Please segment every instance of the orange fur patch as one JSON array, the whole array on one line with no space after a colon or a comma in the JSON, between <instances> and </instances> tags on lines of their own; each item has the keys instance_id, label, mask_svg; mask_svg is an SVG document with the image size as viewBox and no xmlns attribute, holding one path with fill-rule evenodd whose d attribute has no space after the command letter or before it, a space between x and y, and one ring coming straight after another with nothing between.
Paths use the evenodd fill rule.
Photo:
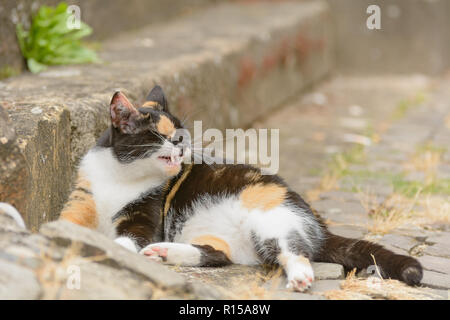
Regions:
<instances>
[{"instance_id":1,"label":"orange fur patch","mask_svg":"<svg viewBox=\"0 0 450 320\"><path fill-rule=\"evenodd\" d=\"M284 267L287 265L287 257L285 255L281 254L280 253L277 257L277 259L280 265Z\"/></svg>"},{"instance_id":2,"label":"orange fur patch","mask_svg":"<svg viewBox=\"0 0 450 320\"><path fill-rule=\"evenodd\" d=\"M173 123L170 119L163 115L161 115L160 119L156 126L158 131L159 132L164 135L168 136L172 136L175 132L175 128Z\"/></svg>"},{"instance_id":3,"label":"orange fur patch","mask_svg":"<svg viewBox=\"0 0 450 320\"><path fill-rule=\"evenodd\" d=\"M300 263L307 265L311 266L309 265L311 265L309 259L308 259L305 257L301 255L299 255L297 259L298 259Z\"/></svg>"},{"instance_id":4,"label":"orange fur patch","mask_svg":"<svg viewBox=\"0 0 450 320\"><path fill-rule=\"evenodd\" d=\"M158 106L158 103L155 101L149 101L145 102L142 106L143 107L148 107L152 108Z\"/></svg>"},{"instance_id":5,"label":"orange fur patch","mask_svg":"<svg viewBox=\"0 0 450 320\"><path fill-rule=\"evenodd\" d=\"M95 229L98 225L98 220L95 202L91 194L90 194L78 189L81 188L87 191L90 191L91 186L89 181L82 176L81 172L78 177L75 189L71 194L68 201L62 211L60 215L60 219L67 220L71 222L88 228Z\"/></svg>"},{"instance_id":6,"label":"orange fur patch","mask_svg":"<svg viewBox=\"0 0 450 320\"><path fill-rule=\"evenodd\" d=\"M176 182L175 184L169 192L166 198L166 199L163 210L163 217L165 217L170 207L171 202L184 180L186 179L189 174L191 170L193 165L191 164L187 166L186 166L185 170L182 175Z\"/></svg>"},{"instance_id":7,"label":"orange fur patch","mask_svg":"<svg viewBox=\"0 0 450 320\"><path fill-rule=\"evenodd\" d=\"M214 249L222 252L230 259L231 255L231 251L228 243L224 240L220 238L210 235L205 235L196 238L191 241L191 244L196 245L208 245L214 248Z\"/></svg>"},{"instance_id":8,"label":"orange fur patch","mask_svg":"<svg viewBox=\"0 0 450 320\"><path fill-rule=\"evenodd\" d=\"M166 171L169 176L174 176L178 174L180 172L181 168L180 166L176 167L170 167L166 168Z\"/></svg>"},{"instance_id":9,"label":"orange fur patch","mask_svg":"<svg viewBox=\"0 0 450 320\"><path fill-rule=\"evenodd\" d=\"M288 259L285 255L281 254L280 253L277 257L277 259L280 265L284 267L287 265ZM308 259L302 255L298 255L297 259L299 263L309 266L311 266L309 259Z\"/></svg>"},{"instance_id":10,"label":"orange fur patch","mask_svg":"<svg viewBox=\"0 0 450 320\"><path fill-rule=\"evenodd\" d=\"M280 205L284 202L287 191L286 188L273 183L268 184L260 184L252 185L246 188L241 192L240 199L242 202L244 207L248 209L254 209L258 208L266 211L276 207Z\"/></svg>"}]
</instances>

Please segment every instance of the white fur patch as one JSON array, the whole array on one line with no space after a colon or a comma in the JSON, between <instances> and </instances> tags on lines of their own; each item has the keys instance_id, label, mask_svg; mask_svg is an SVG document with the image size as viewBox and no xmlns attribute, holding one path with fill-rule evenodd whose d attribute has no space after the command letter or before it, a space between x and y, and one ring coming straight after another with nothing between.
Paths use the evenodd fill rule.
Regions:
<instances>
[{"instance_id":1,"label":"white fur patch","mask_svg":"<svg viewBox=\"0 0 450 320\"><path fill-rule=\"evenodd\" d=\"M165 259L158 255L149 256L150 259L165 263L165 264L185 266L199 266L201 259L201 254L200 250L189 244L177 243L163 242L161 243L157 243L151 244L146 247L140 251L140 254L143 254L147 251L152 251L153 248L157 248L158 250L154 252L161 252L162 249L167 249Z\"/></svg>"},{"instance_id":2,"label":"white fur patch","mask_svg":"<svg viewBox=\"0 0 450 320\"><path fill-rule=\"evenodd\" d=\"M288 206L282 205L266 211L258 209L248 209L244 207L239 199L235 196L225 196L212 199L210 196L205 196L194 202L192 213L184 213L191 215L184 225L181 231L175 235L174 242L187 243L191 243L195 238L206 235L212 235L223 240L229 245L231 253L231 261L235 263L251 265L260 263L260 259L255 251L251 236L252 232L255 232L261 240L274 238L282 240L286 238L290 231L295 230L307 238L307 235L304 229L305 224L309 223L308 217L304 217L296 212ZM281 248L284 249L286 241L280 241Z\"/></svg>"},{"instance_id":3,"label":"white fur patch","mask_svg":"<svg viewBox=\"0 0 450 320\"><path fill-rule=\"evenodd\" d=\"M25 228L26 228L24 221L22 217L18 211L11 205L7 203L0 202L0 209L13 218L14 220L20 227Z\"/></svg>"},{"instance_id":4,"label":"white fur patch","mask_svg":"<svg viewBox=\"0 0 450 320\"><path fill-rule=\"evenodd\" d=\"M116 236L115 228L112 223L112 217L126 205L131 202L137 199L146 192L163 184L167 177L158 165L155 165L156 160L154 156L148 158L136 160L128 164L122 164L114 157L110 148L94 148L84 157L80 165L80 169L89 181L90 181L99 221L99 225L97 230L112 238Z\"/></svg>"},{"instance_id":5,"label":"white fur patch","mask_svg":"<svg viewBox=\"0 0 450 320\"><path fill-rule=\"evenodd\" d=\"M114 240L115 242L129 250L133 252L137 253L137 248L134 241L131 238L124 236L123 237L119 237Z\"/></svg>"}]
</instances>

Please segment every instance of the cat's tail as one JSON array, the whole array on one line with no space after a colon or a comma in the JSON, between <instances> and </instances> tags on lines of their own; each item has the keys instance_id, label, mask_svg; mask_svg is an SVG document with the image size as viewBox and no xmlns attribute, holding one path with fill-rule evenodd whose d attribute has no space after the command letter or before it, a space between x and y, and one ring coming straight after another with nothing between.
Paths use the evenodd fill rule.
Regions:
<instances>
[{"instance_id":1,"label":"cat's tail","mask_svg":"<svg viewBox=\"0 0 450 320\"><path fill-rule=\"evenodd\" d=\"M372 265L377 266L380 273L383 278L388 278L400 280L409 285L418 285L422 279L423 273L421 264L415 259L411 257L397 254L377 244L367 241L347 238L335 235L326 230L325 234L326 238L322 249L314 260L320 262L324 262L337 263L342 265L347 269L351 269L355 268L360 269L366 268Z\"/></svg>"}]
</instances>

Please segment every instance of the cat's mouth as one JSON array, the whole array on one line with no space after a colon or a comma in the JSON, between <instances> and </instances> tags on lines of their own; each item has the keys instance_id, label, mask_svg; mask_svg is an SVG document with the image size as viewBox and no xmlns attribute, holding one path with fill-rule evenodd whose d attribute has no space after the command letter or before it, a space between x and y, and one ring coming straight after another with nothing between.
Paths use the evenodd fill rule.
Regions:
<instances>
[{"instance_id":1,"label":"cat's mouth","mask_svg":"<svg viewBox=\"0 0 450 320\"><path fill-rule=\"evenodd\" d=\"M159 160L163 162L167 165L171 167L173 167L180 166L182 161L182 157L176 156L159 156L158 159Z\"/></svg>"}]
</instances>

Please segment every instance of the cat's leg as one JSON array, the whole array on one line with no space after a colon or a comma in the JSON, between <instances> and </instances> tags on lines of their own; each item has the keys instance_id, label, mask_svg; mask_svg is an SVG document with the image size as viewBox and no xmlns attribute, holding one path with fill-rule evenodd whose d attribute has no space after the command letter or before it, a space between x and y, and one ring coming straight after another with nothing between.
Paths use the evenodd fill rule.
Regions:
<instances>
[{"instance_id":1,"label":"cat's leg","mask_svg":"<svg viewBox=\"0 0 450 320\"><path fill-rule=\"evenodd\" d=\"M95 230L99 224L99 218L97 213L95 201L94 200L90 182L85 178L81 172L78 175L77 181L74 189L71 193L68 200L63 209L60 215L60 219L69 221L75 224Z\"/></svg>"},{"instance_id":2,"label":"cat's leg","mask_svg":"<svg viewBox=\"0 0 450 320\"><path fill-rule=\"evenodd\" d=\"M190 266L195 266L199 267L203 266L216 267L231 264L231 262L227 255L222 251L216 249L209 245L196 245L181 243L161 242L163 243L158 243L150 244L140 251L140 253L148 257L149 259L171 265Z\"/></svg>"},{"instance_id":3,"label":"cat's leg","mask_svg":"<svg viewBox=\"0 0 450 320\"><path fill-rule=\"evenodd\" d=\"M311 285L314 279L314 273L308 258L307 257L307 250L301 250L298 245L299 244L292 241L299 241L291 235L263 239L262 235L258 235L254 232L252 232L252 239L257 253L263 263L281 266L285 272L287 279L287 288L302 292L308 289Z\"/></svg>"}]
</instances>

